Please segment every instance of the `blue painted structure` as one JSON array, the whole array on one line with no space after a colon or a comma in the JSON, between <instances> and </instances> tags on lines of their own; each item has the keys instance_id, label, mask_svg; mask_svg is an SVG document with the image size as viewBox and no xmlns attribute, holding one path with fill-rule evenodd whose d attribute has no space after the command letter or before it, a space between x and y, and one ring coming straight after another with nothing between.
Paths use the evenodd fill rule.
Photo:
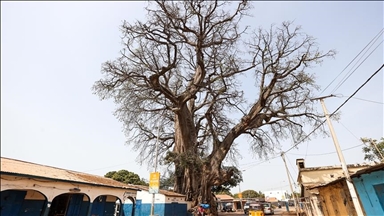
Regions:
<instances>
[{"instance_id":1,"label":"blue painted structure","mask_svg":"<svg viewBox=\"0 0 384 216\"><path fill-rule=\"evenodd\" d=\"M375 166L365 169L359 171L352 175L351 176L353 183L355 187L361 203L364 209L366 215L384 215L384 162Z\"/></svg>"},{"instance_id":2,"label":"blue painted structure","mask_svg":"<svg viewBox=\"0 0 384 216\"><path fill-rule=\"evenodd\" d=\"M154 207L154 211L155 215L162 216L186 216L191 215L187 213L187 204L174 202L173 203L159 204L155 204ZM146 216L150 215L151 211L151 203L142 203L142 200L136 200L135 212L134 216ZM132 204L130 203L127 203L123 204L123 215L121 216L128 216L132 215Z\"/></svg>"},{"instance_id":3,"label":"blue painted structure","mask_svg":"<svg viewBox=\"0 0 384 216\"><path fill-rule=\"evenodd\" d=\"M65 216L115 216L115 210L116 202L108 201L106 196L100 196L95 199L93 203L84 200L85 194L61 194L54 199L49 208L46 207L47 200L30 199L26 199L27 190L6 190L1 192L0 206L1 208L0 215L3 216L42 216L40 215L53 216L59 214L65 214ZM125 214L125 216L130 216L133 214ZM128 207L126 210L132 212ZM120 215L124 216L124 214Z\"/></svg>"},{"instance_id":4,"label":"blue painted structure","mask_svg":"<svg viewBox=\"0 0 384 216\"><path fill-rule=\"evenodd\" d=\"M26 195L27 191L17 190L7 190L5 191L1 191L1 202L0 200L1 208L1 216L36 216L40 216L46 202L45 200L33 200L23 199Z\"/></svg>"},{"instance_id":5,"label":"blue painted structure","mask_svg":"<svg viewBox=\"0 0 384 216\"><path fill-rule=\"evenodd\" d=\"M65 193L67 194L62 194L54 198L51 204L50 210L48 214L48 216L53 216L57 214L65 212L65 216L87 216L88 209L90 204L89 201L83 201L84 194L71 194Z\"/></svg>"},{"instance_id":6,"label":"blue painted structure","mask_svg":"<svg viewBox=\"0 0 384 216\"><path fill-rule=\"evenodd\" d=\"M116 202L109 202L106 200L106 196L99 196L99 198L96 198L92 204L92 208L91 213L90 215L101 216L114 216L115 214L115 208Z\"/></svg>"}]
</instances>

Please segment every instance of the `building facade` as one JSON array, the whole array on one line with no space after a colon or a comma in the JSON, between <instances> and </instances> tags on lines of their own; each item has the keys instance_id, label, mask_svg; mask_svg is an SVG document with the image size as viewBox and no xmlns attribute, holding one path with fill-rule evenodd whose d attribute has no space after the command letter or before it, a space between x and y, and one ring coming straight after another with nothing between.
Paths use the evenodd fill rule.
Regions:
<instances>
[{"instance_id":1,"label":"building facade","mask_svg":"<svg viewBox=\"0 0 384 216\"><path fill-rule=\"evenodd\" d=\"M366 215L384 215L384 163L382 163L377 165L357 172L351 176L353 183L355 187L360 200L361 204L364 209Z\"/></svg>"},{"instance_id":2,"label":"building facade","mask_svg":"<svg viewBox=\"0 0 384 216\"><path fill-rule=\"evenodd\" d=\"M180 194L165 190L160 190L153 200L153 194L150 194L147 186L125 184L111 179L99 176L32 163L8 158L1 157L1 216L94 216L148 216L151 212L152 200L154 201L154 214L158 216L186 216L190 214L186 211L190 208L190 203L185 200L185 195Z\"/></svg>"},{"instance_id":3,"label":"building facade","mask_svg":"<svg viewBox=\"0 0 384 216\"><path fill-rule=\"evenodd\" d=\"M301 199L304 205L304 209L307 215L319 216L348 215L356 216L357 213L345 178L341 166L305 168L303 159L297 159L297 163L299 171L298 181L301 187ZM363 209L365 215L384 215L384 163L379 164L363 164L347 165L348 170L359 201Z\"/></svg>"},{"instance_id":4,"label":"building facade","mask_svg":"<svg viewBox=\"0 0 384 216\"><path fill-rule=\"evenodd\" d=\"M108 178L42 165L1 157L1 169L0 173L1 181L1 216L16 216L20 215L27 216L76 216L105 215L115 216L117 212L122 212L117 206L122 207L116 203L123 203L127 200L131 200L134 204L138 190L135 186L121 183ZM127 214L124 216L134 215L134 207L131 214Z\"/></svg>"}]
</instances>

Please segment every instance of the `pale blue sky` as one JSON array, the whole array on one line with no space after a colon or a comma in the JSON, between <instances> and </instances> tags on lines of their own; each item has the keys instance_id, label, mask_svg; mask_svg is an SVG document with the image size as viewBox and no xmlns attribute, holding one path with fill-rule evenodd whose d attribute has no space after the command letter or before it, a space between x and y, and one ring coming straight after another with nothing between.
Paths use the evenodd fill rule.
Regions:
<instances>
[{"instance_id":1,"label":"pale blue sky","mask_svg":"<svg viewBox=\"0 0 384 216\"><path fill-rule=\"evenodd\" d=\"M115 107L112 101L100 101L98 97L92 94L91 88L94 82L101 78L100 69L103 62L116 58L121 48L119 26L124 19L130 22L144 19L146 2L1 2L1 156L73 170L102 175L109 171L124 169L134 172L147 179L152 169L138 165L135 161L137 154L124 144L125 140L121 125L112 114ZM295 24L301 25L305 32L317 38L322 50L335 49L339 52L335 59L326 60L321 67L313 69L318 78L318 83L324 88L331 82L383 27L383 2L325 2L254 2L253 17L244 19L243 25L262 26L267 27L274 23L295 19ZM381 71L343 107L340 121L333 124L342 149L347 149L362 144L357 138L364 137L379 138L383 136L383 71ZM259 164L261 160L248 153L249 148L245 139L240 139L243 157L239 162L240 169L244 170L244 181L241 185L242 190L251 189L255 190L288 189L287 176L282 159L278 158ZM350 66L322 95L333 93L346 96L326 99L327 109L332 112L339 106L383 64L382 35L368 52L380 45L340 88L333 91L343 76L352 70ZM296 158L306 158L306 166L326 166L339 164L336 153L326 154L335 150L331 137L314 137L311 142L299 144L299 149L290 151L287 155L288 166L294 179L298 178L295 163ZM363 155L360 146L343 152L347 163L363 163ZM282 150L288 149L292 143L288 140L283 142ZM243 88L247 90L249 83L244 80ZM356 98L378 102L376 103L363 101ZM236 187L232 192L239 192ZM325 154L321 156L313 154Z\"/></svg>"}]
</instances>

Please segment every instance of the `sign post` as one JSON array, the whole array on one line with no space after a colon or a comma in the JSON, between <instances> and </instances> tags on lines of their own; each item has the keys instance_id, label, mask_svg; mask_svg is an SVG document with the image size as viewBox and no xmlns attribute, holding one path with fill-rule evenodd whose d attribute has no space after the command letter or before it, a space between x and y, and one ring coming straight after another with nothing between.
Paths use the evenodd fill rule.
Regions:
<instances>
[{"instance_id":1,"label":"sign post","mask_svg":"<svg viewBox=\"0 0 384 216\"><path fill-rule=\"evenodd\" d=\"M158 172L154 172L150 173L149 189L149 193L152 194L154 194L159 193L160 179L160 173Z\"/></svg>"}]
</instances>

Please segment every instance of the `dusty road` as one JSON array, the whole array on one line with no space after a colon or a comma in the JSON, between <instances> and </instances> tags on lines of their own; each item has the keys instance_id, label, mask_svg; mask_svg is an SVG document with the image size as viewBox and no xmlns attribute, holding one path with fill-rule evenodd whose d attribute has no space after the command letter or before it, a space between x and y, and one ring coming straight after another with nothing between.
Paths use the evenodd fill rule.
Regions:
<instances>
[{"instance_id":1,"label":"dusty road","mask_svg":"<svg viewBox=\"0 0 384 216\"><path fill-rule=\"evenodd\" d=\"M220 211L219 216L238 216L242 215L243 216L247 216L243 213L245 212L221 212ZM286 209L282 208L278 209L280 208L276 208L275 210L274 208L274 215L282 215L284 211L285 213Z\"/></svg>"}]
</instances>

